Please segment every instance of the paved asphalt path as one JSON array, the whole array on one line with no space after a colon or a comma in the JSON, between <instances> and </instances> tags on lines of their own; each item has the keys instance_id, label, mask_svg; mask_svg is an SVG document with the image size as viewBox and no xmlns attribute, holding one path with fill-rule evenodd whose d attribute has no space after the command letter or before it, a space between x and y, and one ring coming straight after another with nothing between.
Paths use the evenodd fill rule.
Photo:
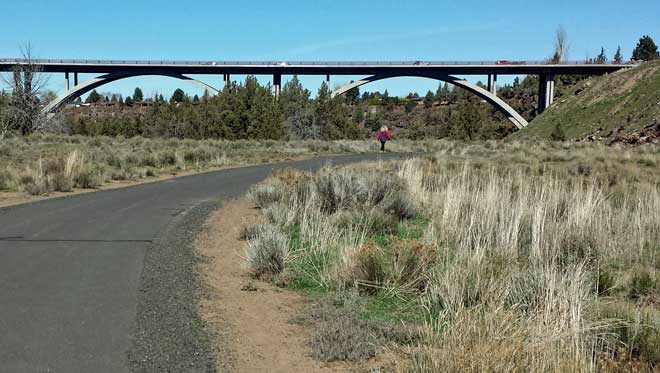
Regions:
<instances>
[{"instance_id":1,"label":"paved asphalt path","mask_svg":"<svg viewBox=\"0 0 660 373\"><path fill-rule=\"evenodd\" d=\"M127 355L136 315L141 275L146 252L156 237L160 237L170 221L179 214L205 202L241 196L252 185L266 178L273 169L288 167L314 170L326 163L341 164L367 160L399 158L403 155L385 153L315 158L304 161L240 168L195 175L154 183L42 201L8 208L0 209L0 372L123 372L129 370Z\"/></svg>"}]
</instances>

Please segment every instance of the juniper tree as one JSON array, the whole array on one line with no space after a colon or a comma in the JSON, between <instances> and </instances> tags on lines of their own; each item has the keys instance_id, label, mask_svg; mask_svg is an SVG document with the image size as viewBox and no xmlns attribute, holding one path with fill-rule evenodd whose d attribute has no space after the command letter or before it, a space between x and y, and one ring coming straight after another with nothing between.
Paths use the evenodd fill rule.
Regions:
<instances>
[{"instance_id":1,"label":"juniper tree","mask_svg":"<svg viewBox=\"0 0 660 373\"><path fill-rule=\"evenodd\" d=\"M136 87L134 91L133 96L132 98L134 102L140 102L144 100L144 98L142 90L138 87Z\"/></svg>"},{"instance_id":2,"label":"juniper tree","mask_svg":"<svg viewBox=\"0 0 660 373\"><path fill-rule=\"evenodd\" d=\"M622 63L623 57L621 52L621 48L622 47L618 46L617 50L613 58L614 63L618 64Z\"/></svg>"},{"instance_id":3,"label":"juniper tree","mask_svg":"<svg viewBox=\"0 0 660 373\"><path fill-rule=\"evenodd\" d=\"M607 61L607 59L604 48L602 46L600 54L597 56L595 62L599 64L605 64Z\"/></svg>"},{"instance_id":4,"label":"juniper tree","mask_svg":"<svg viewBox=\"0 0 660 373\"><path fill-rule=\"evenodd\" d=\"M94 89L88 96L86 100L85 99L85 103L91 103L89 104L97 103L101 102L103 99L103 97Z\"/></svg>"},{"instance_id":5,"label":"juniper tree","mask_svg":"<svg viewBox=\"0 0 660 373\"><path fill-rule=\"evenodd\" d=\"M641 38L633 52L632 59L639 61L650 61L659 58L658 47L650 36L646 35Z\"/></svg>"}]
</instances>

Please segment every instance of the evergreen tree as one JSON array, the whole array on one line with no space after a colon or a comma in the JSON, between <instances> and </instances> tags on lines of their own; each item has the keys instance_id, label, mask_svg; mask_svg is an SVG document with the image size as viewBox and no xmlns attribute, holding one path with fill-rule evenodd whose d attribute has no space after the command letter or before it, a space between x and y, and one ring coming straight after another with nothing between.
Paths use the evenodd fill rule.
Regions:
<instances>
[{"instance_id":1,"label":"evergreen tree","mask_svg":"<svg viewBox=\"0 0 660 373\"><path fill-rule=\"evenodd\" d=\"M406 103L405 108L405 112L408 113L412 113L417 106L417 102L411 99L409 99Z\"/></svg>"},{"instance_id":2,"label":"evergreen tree","mask_svg":"<svg viewBox=\"0 0 660 373\"><path fill-rule=\"evenodd\" d=\"M138 87L136 87L133 94L132 99L135 102L142 102L144 99L143 93L141 89Z\"/></svg>"},{"instance_id":3,"label":"evergreen tree","mask_svg":"<svg viewBox=\"0 0 660 373\"><path fill-rule=\"evenodd\" d=\"M170 100L171 103L179 103L184 102L186 96L183 90L177 88L174 92Z\"/></svg>"},{"instance_id":4,"label":"evergreen tree","mask_svg":"<svg viewBox=\"0 0 660 373\"><path fill-rule=\"evenodd\" d=\"M463 97L456 110L452 112L452 118L451 137L455 139L466 140L476 140L481 126L482 126L485 118L479 104L479 100L473 95Z\"/></svg>"},{"instance_id":5,"label":"evergreen tree","mask_svg":"<svg viewBox=\"0 0 660 373\"><path fill-rule=\"evenodd\" d=\"M94 89L89 95L85 101L85 103L98 103L102 101L103 97Z\"/></svg>"},{"instance_id":6,"label":"evergreen tree","mask_svg":"<svg viewBox=\"0 0 660 373\"><path fill-rule=\"evenodd\" d=\"M129 107L133 105L133 101L131 97L132 96L127 96L125 99L124 104Z\"/></svg>"},{"instance_id":7,"label":"evergreen tree","mask_svg":"<svg viewBox=\"0 0 660 373\"><path fill-rule=\"evenodd\" d=\"M597 56L595 62L598 64L605 64L607 61L607 59L604 48L602 46L600 54Z\"/></svg>"},{"instance_id":8,"label":"evergreen tree","mask_svg":"<svg viewBox=\"0 0 660 373\"><path fill-rule=\"evenodd\" d=\"M284 133L282 125L282 118L279 106L273 94L271 93L270 86L263 87L256 84L254 91L247 106L251 107L247 113L248 122L247 135L249 139L271 139L276 140L281 139ZM253 81L256 83L256 79Z\"/></svg>"},{"instance_id":9,"label":"evergreen tree","mask_svg":"<svg viewBox=\"0 0 660 373\"><path fill-rule=\"evenodd\" d=\"M441 83L443 82L439 83L438 88L436 92L436 98L439 100L446 100L449 98L450 90L449 84L447 82Z\"/></svg>"},{"instance_id":10,"label":"evergreen tree","mask_svg":"<svg viewBox=\"0 0 660 373\"><path fill-rule=\"evenodd\" d=\"M317 138L319 134L318 129L314 122L314 111L309 99L311 92L303 87L297 76L295 76L285 84L283 88L279 99L279 103L284 120L284 124L290 137L294 139L302 139Z\"/></svg>"},{"instance_id":11,"label":"evergreen tree","mask_svg":"<svg viewBox=\"0 0 660 373\"><path fill-rule=\"evenodd\" d=\"M196 94L195 94L192 101L193 104L200 104L200 99L198 95Z\"/></svg>"},{"instance_id":12,"label":"evergreen tree","mask_svg":"<svg viewBox=\"0 0 660 373\"><path fill-rule=\"evenodd\" d=\"M319 90L316 101L316 123L318 124L321 138L326 140L347 139L355 139L359 137L360 131L356 124L351 122L346 109L342 101L342 97L331 98L330 91L325 81Z\"/></svg>"},{"instance_id":13,"label":"evergreen tree","mask_svg":"<svg viewBox=\"0 0 660 373\"><path fill-rule=\"evenodd\" d=\"M285 118L289 118L295 115L299 112L305 109L308 104L311 92L303 87L297 76L292 76L294 77L285 84L280 95L279 101Z\"/></svg>"},{"instance_id":14,"label":"evergreen tree","mask_svg":"<svg viewBox=\"0 0 660 373\"><path fill-rule=\"evenodd\" d=\"M426 95L423 102L426 109L432 108L435 97L435 96L432 91L429 90Z\"/></svg>"},{"instance_id":15,"label":"evergreen tree","mask_svg":"<svg viewBox=\"0 0 660 373\"><path fill-rule=\"evenodd\" d=\"M632 59L638 61L650 61L659 58L658 47L650 36L646 35L641 38L633 52Z\"/></svg>"},{"instance_id":16,"label":"evergreen tree","mask_svg":"<svg viewBox=\"0 0 660 373\"><path fill-rule=\"evenodd\" d=\"M622 47L618 46L617 50L613 58L614 63L618 64L622 63L623 57L621 52L621 48Z\"/></svg>"},{"instance_id":17,"label":"evergreen tree","mask_svg":"<svg viewBox=\"0 0 660 373\"><path fill-rule=\"evenodd\" d=\"M357 87L352 89L345 93L346 101L348 104L353 105L357 104L359 100L360 96L359 88Z\"/></svg>"},{"instance_id":18,"label":"evergreen tree","mask_svg":"<svg viewBox=\"0 0 660 373\"><path fill-rule=\"evenodd\" d=\"M514 92L518 92L520 88L520 78L516 76L514 79L513 84L513 88Z\"/></svg>"}]
</instances>

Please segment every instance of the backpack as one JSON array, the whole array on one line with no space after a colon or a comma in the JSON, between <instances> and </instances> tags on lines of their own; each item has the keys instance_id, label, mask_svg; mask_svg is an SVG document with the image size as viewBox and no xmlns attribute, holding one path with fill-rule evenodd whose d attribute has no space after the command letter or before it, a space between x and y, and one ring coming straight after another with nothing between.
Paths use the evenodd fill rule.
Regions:
<instances>
[{"instance_id":1,"label":"backpack","mask_svg":"<svg viewBox=\"0 0 660 373\"><path fill-rule=\"evenodd\" d=\"M380 141L382 142L386 142L387 140L387 136L385 132L383 131L381 131L380 136Z\"/></svg>"}]
</instances>

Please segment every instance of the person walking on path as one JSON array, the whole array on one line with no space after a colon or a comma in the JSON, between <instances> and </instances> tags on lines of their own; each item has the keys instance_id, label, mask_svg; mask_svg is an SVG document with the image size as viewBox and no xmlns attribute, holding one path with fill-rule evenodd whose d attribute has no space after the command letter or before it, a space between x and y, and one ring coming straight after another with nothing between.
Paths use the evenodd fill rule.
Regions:
<instances>
[{"instance_id":1,"label":"person walking on path","mask_svg":"<svg viewBox=\"0 0 660 373\"><path fill-rule=\"evenodd\" d=\"M387 141L391 140L391 135L389 129L385 126L384 126L376 133L376 137L379 142L380 140L381 146L381 152L385 152L385 145Z\"/></svg>"}]
</instances>

